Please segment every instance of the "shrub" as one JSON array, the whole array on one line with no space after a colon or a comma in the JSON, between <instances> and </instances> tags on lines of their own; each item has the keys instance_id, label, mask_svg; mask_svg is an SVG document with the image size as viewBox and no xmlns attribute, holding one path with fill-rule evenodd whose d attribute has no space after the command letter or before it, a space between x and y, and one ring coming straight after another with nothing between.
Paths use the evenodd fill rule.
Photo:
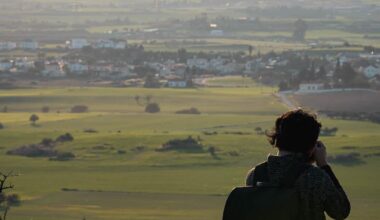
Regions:
<instances>
[{"instance_id":1,"label":"shrub","mask_svg":"<svg viewBox=\"0 0 380 220\"><path fill-rule=\"evenodd\" d=\"M352 152L352 153L339 154L334 156L329 156L327 159L329 162L337 164L346 165L359 165L365 163L361 158L361 156L360 154L356 152Z\"/></svg>"},{"instance_id":2,"label":"shrub","mask_svg":"<svg viewBox=\"0 0 380 220\"><path fill-rule=\"evenodd\" d=\"M37 144L33 144L25 145L19 147L8 151L7 152L8 155L13 155L29 157L47 157L54 158L58 160L64 160L68 158L72 158L73 154L71 153L60 153L53 148L55 148L57 143L60 143L74 140L73 136L69 133L64 134L58 137L54 140L50 138L44 138L41 142Z\"/></svg>"},{"instance_id":3,"label":"shrub","mask_svg":"<svg viewBox=\"0 0 380 220\"><path fill-rule=\"evenodd\" d=\"M208 152L209 152L211 156L216 157L217 156L216 152L216 148L212 146L208 148Z\"/></svg>"},{"instance_id":4,"label":"shrub","mask_svg":"<svg viewBox=\"0 0 380 220\"><path fill-rule=\"evenodd\" d=\"M166 151L177 151L190 152L195 153L204 152L203 147L203 145L201 144L196 140L190 136L188 138L184 139L174 139L167 142L168 143L163 144L161 148L157 149L157 151L165 152Z\"/></svg>"},{"instance_id":5,"label":"shrub","mask_svg":"<svg viewBox=\"0 0 380 220\"><path fill-rule=\"evenodd\" d=\"M30 144L32 145L28 145L22 146L18 148L10 150L6 153L9 155L15 155L29 157L51 157L56 155L57 153L58 152L49 147L39 144Z\"/></svg>"},{"instance_id":6,"label":"shrub","mask_svg":"<svg viewBox=\"0 0 380 220\"><path fill-rule=\"evenodd\" d=\"M71 113L84 113L89 111L89 108L87 106L83 105L75 105L77 106L73 106L71 109Z\"/></svg>"},{"instance_id":7,"label":"shrub","mask_svg":"<svg viewBox=\"0 0 380 220\"><path fill-rule=\"evenodd\" d=\"M326 127L326 128L321 129L320 135L323 136L335 136L338 130L338 128L336 127L330 128Z\"/></svg>"},{"instance_id":8,"label":"shrub","mask_svg":"<svg viewBox=\"0 0 380 220\"><path fill-rule=\"evenodd\" d=\"M203 134L209 136L213 135L217 135L219 133L215 131L212 132L208 131L204 131Z\"/></svg>"},{"instance_id":9,"label":"shrub","mask_svg":"<svg viewBox=\"0 0 380 220\"><path fill-rule=\"evenodd\" d=\"M41 112L44 113L49 113L50 112L50 108L48 106L44 106L43 108L42 106Z\"/></svg>"},{"instance_id":10,"label":"shrub","mask_svg":"<svg viewBox=\"0 0 380 220\"><path fill-rule=\"evenodd\" d=\"M120 154L126 154L126 151L124 150L118 150L117 153Z\"/></svg>"},{"instance_id":11,"label":"shrub","mask_svg":"<svg viewBox=\"0 0 380 220\"><path fill-rule=\"evenodd\" d=\"M19 195L17 194L12 194L7 196L6 197L7 203L11 206L19 206L21 204L21 200Z\"/></svg>"},{"instance_id":12,"label":"shrub","mask_svg":"<svg viewBox=\"0 0 380 220\"><path fill-rule=\"evenodd\" d=\"M160 112L160 106L156 103L150 103L146 106L145 111L145 112L150 113L156 113Z\"/></svg>"},{"instance_id":13,"label":"shrub","mask_svg":"<svg viewBox=\"0 0 380 220\"><path fill-rule=\"evenodd\" d=\"M42 145L47 147L51 147L54 146L54 141L52 139L48 138L44 138L40 143Z\"/></svg>"},{"instance_id":14,"label":"shrub","mask_svg":"<svg viewBox=\"0 0 380 220\"><path fill-rule=\"evenodd\" d=\"M0 125L0 130L5 128L5 127L1 122Z\"/></svg>"},{"instance_id":15,"label":"shrub","mask_svg":"<svg viewBox=\"0 0 380 220\"><path fill-rule=\"evenodd\" d=\"M228 153L230 156L234 157L238 157L239 155L240 154L236 151L232 151Z\"/></svg>"},{"instance_id":16,"label":"shrub","mask_svg":"<svg viewBox=\"0 0 380 220\"><path fill-rule=\"evenodd\" d=\"M265 134L265 133L261 127L257 127L256 126L255 131L257 135L261 135Z\"/></svg>"},{"instance_id":17,"label":"shrub","mask_svg":"<svg viewBox=\"0 0 380 220\"><path fill-rule=\"evenodd\" d=\"M137 146L133 148L132 147L131 151L136 152L142 152L146 150L148 148L144 146Z\"/></svg>"},{"instance_id":18,"label":"shrub","mask_svg":"<svg viewBox=\"0 0 380 220\"><path fill-rule=\"evenodd\" d=\"M193 107L193 108L181 110L177 111L176 114L201 114L201 113L198 109Z\"/></svg>"},{"instance_id":19,"label":"shrub","mask_svg":"<svg viewBox=\"0 0 380 220\"><path fill-rule=\"evenodd\" d=\"M70 142L74 140L74 138L70 133L66 133L66 134L60 136L56 138L56 142Z\"/></svg>"},{"instance_id":20,"label":"shrub","mask_svg":"<svg viewBox=\"0 0 380 220\"><path fill-rule=\"evenodd\" d=\"M88 133L98 133L98 131L94 129L84 129L83 132Z\"/></svg>"}]
</instances>

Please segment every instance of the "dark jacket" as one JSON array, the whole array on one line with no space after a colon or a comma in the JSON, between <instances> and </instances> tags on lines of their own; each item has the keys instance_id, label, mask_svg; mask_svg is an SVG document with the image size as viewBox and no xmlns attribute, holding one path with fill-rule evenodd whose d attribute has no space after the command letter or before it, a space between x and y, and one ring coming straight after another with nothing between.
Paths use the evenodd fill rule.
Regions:
<instances>
[{"instance_id":1,"label":"dark jacket","mask_svg":"<svg viewBox=\"0 0 380 220\"><path fill-rule=\"evenodd\" d=\"M325 211L331 218L340 220L347 218L350 212L350 203L342 187L329 166L318 168L314 166L310 166L304 173L299 176L295 183L295 186L299 194L302 206L300 210L302 218L300 219L311 220L326 220ZM295 164L301 164L306 163L305 157L294 155L288 155L286 156L268 156L268 171L269 181L273 183L279 183L287 175L287 171ZM247 186L252 186L254 181L254 168L249 171L246 182Z\"/></svg>"}]
</instances>

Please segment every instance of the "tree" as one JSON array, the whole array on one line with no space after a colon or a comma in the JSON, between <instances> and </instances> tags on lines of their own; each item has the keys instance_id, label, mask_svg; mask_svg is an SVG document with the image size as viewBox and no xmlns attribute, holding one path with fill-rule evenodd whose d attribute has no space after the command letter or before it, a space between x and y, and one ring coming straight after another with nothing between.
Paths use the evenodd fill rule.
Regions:
<instances>
[{"instance_id":1,"label":"tree","mask_svg":"<svg viewBox=\"0 0 380 220\"><path fill-rule=\"evenodd\" d=\"M307 23L303 20L301 19L299 19L294 23L295 29L293 33L293 39L299 41L304 41L305 39L306 32L308 27L307 28Z\"/></svg>"},{"instance_id":2,"label":"tree","mask_svg":"<svg viewBox=\"0 0 380 220\"><path fill-rule=\"evenodd\" d=\"M137 94L134 98L137 104L140 105L140 96L138 95Z\"/></svg>"},{"instance_id":3,"label":"tree","mask_svg":"<svg viewBox=\"0 0 380 220\"><path fill-rule=\"evenodd\" d=\"M281 81L279 84L279 91L284 91L289 90L289 86L287 82L285 81Z\"/></svg>"},{"instance_id":4,"label":"tree","mask_svg":"<svg viewBox=\"0 0 380 220\"><path fill-rule=\"evenodd\" d=\"M20 197L16 194L7 195L3 192L6 190L10 190L14 188L14 185L10 184L7 184L7 181L12 177L17 176L10 172L6 174L1 172L0 173L0 210L3 211L2 215L0 216L0 220L6 220L9 211L12 206L18 206L20 203Z\"/></svg>"},{"instance_id":5,"label":"tree","mask_svg":"<svg viewBox=\"0 0 380 220\"><path fill-rule=\"evenodd\" d=\"M178 50L178 58L180 63L186 63L187 61L188 55L186 49L182 48Z\"/></svg>"},{"instance_id":6,"label":"tree","mask_svg":"<svg viewBox=\"0 0 380 220\"><path fill-rule=\"evenodd\" d=\"M159 104L155 103L150 103L146 106L145 111L145 112L150 113L156 113L160 112L160 108Z\"/></svg>"},{"instance_id":7,"label":"tree","mask_svg":"<svg viewBox=\"0 0 380 220\"><path fill-rule=\"evenodd\" d=\"M34 114L31 115L29 120L31 121L32 125L36 125L36 123L39 119L38 115Z\"/></svg>"},{"instance_id":8,"label":"tree","mask_svg":"<svg viewBox=\"0 0 380 220\"><path fill-rule=\"evenodd\" d=\"M216 158L217 156L216 152L216 148L212 146L208 148L208 151L212 157Z\"/></svg>"},{"instance_id":9,"label":"tree","mask_svg":"<svg viewBox=\"0 0 380 220\"><path fill-rule=\"evenodd\" d=\"M317 79L323 79L325 78L327 74L326 70L324 66L320 66L320 67L316 74Z\"/></svg>"},{"instance_id":10,"label":"tree","mask_svg":"<svg viewBox=\"0 0 380 220\"><path fill-rule=\"evenodd\" d=\"M144 87L147 88L159 88L161 85L158 79L154 78L156 77L152 75L148 75L145 80Z\"/></svg>"},{"instance_id":11,"label":"tree","mask_svg":"<svg viewBox=\"0 0 380 220\"><path fill-rule=\"evenodd\" d=\"M341 72L339 75L342 80L343 83L347 86L351 86L352 83L355 79L358 74L352 67L351 64L347 63L344 63L342 67Z\"/></svg>"},{"instance_id":12,"label":"tree","mask_svg":"<svg viewBox=\"0 0 380 220\"><path fill-rule=\"evenodd\" d=\"M145 98L147 104L149 104L153 97L154 96L149 95L148 94Z\"/></svg>"},{"instance_id":13,"label":"tree","mask_svg":"<svg viewBox=\"0 0 380 220\"><path fill-rule=\"evenodd\" d=\"M260 135L261 133L262 135L263 131L261 127L256 127L255 129L256 133Z\"/></svg>"},{"instance_id":14,"label":"tree","mask_svg":"<svg viewBox=\"0 0 380 220\"><path fill-rule=\"evenodd\" d=\"M252 56L253 48L252 44L251 46L250 44L248 47L249 56Z\"/></svg>"}]
</instances>

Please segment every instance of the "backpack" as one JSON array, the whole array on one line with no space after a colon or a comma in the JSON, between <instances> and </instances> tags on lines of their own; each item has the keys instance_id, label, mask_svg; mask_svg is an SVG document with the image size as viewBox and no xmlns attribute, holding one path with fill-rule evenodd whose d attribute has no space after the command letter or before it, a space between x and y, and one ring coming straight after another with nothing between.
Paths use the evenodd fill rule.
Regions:
<instances>
[{"instance_id":1,"label":"backpack","mask_svg":"<svg viewBox=\"0 0 380 220\"><path fill-rule=\"evenodd\" d=\"M295 182L301 174L305 172L310 166L305 164L297 167L293 167L289 170L288 174L280 184L274 184L269 182L268 171L268 165L267 162L256 166L254 173L254 186L250 187L238 187L233 190L227 199L223 215L223 220L295 220L300 219L299 205L300 203L299 194L294 185Z\"/></svg>"}]
</instances>

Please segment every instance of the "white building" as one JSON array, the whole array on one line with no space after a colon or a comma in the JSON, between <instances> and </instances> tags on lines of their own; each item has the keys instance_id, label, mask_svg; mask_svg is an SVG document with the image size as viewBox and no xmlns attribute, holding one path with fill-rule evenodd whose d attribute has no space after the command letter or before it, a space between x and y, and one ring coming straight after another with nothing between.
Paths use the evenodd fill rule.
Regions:
<instances>
[{"instance_id":1,"label":"white building","mask_svg":"<svg viewBox=\"0 0 380 220\"><path fill-rule=\"evenodd\" d=\"M229 62L227 60L220 57L217 58L214 58L209 61L209 68L215 70L222 66L223 66Z\"/></svg>"},{"instance_id":2,"label":"white building","mask_svg":"<svg viewBox=\"0 0 380 220\"><path fill-rule=\"evenodd\" d=\"M84 47L89 46L89 44L87 40L85 39L79 38L75 38L77 39L72 39L71 41L70 48L73 49L82 49Z\"/></svg>"},{"instance_id":3,"label":"white building","mask_svg":"<svg viewBox=\"0 0 380 220\"><path fill-rule=\"evenodd\" d=\"M35 41L31 40L26 40L24 41L19 44L19 48L21 49L30 50L35 50L39 48L39 43Z\"/></svg>"},{"instance_id":4,"label":"white building","mask_svg":"<svg viewBox=\"0 0 380 220\"><path fill-rule=\"evenodd\" d=\"M2 60L4 61L0 61L0 71L6 71L10 70L13 66L13 62L9 60Z\"/></svg>"},{"instance_id":5,"label":"white building","mask_svg":"<svg viewBox=\"0 0 380 220\"><path fill-rule=\"evenodd\" d=\"M123 40L111 39L102 39L98 41L97 41L94 46L96 48L103 48L120 49L125 49L127 45L127 41Z\"/></svg>"},{"instance_id":6,"label":"white building","mask_svg":"<svg viewBox=\"0 0 380 220\"><path fill-rule=\"evenodd\" d=\"M234 74L240 73L244 71L244 65L239 64L235 62L231 62L226 64L222 66L221 66L218 68L217 69L218 72L223 75Z\"/></svg>"},{"instance_id":7,"label":"white building","mask_svg":"<svg viewBox=\"0 0 380 220\"><path fill-rule=\"evenodd\" d=\"M14 66L16 67L18 72L25 72L30 70L36 67L35 66L35 65L33 60L30 60L26 58L22 59L18 59L14 62Z\"/></svg>"},{"instance_id":8,"label":"white building","mask_svg":"<svg viewBox=\"0 0 380 220\"><path fill-rule=\"evenodd\" d=\"M366 68L365 68L363 72L366 77L368 78L372 78L378 75L380 75L380 68L376 67L371 65L372 66L370 66Z\"/></svg>"},{"instance_id":9,"label":"white building","mask_svg":"<svg viewBox=\"0 0 380 220\"><path fill-rule=\"evenodd\" d=\"M14 42L0 42L0 50L12 50L17 48L17 44Z\"/></svg>"},{"instance_id":10,"label":"white building","mask_svg":"<svg viewBox=\"0 0 380 220\"><path fill-rule=\"evenodd\" d=\"M184 77L186 73L187 66L184 64L175 64L172 68L174 75L181 77Z\"/></svg>"},{"instance_id":11,"label":"white building","mask_svg":"<svg viewBox=\"0 0 380 220\"><path fill-rule=\"evenodd\" d=\"M114 70L114 65L112 63L102 62L98 62L98 63L90 65L89 68L89 72L97 76L103 77L107 76L113 72Z\"/></svg>"},{"instance_id":12,"label":"white building","mask_svg":"<svg viewBox=\"0 0 380 220\"><path fill-rule=\"evenodd\" d=\"M189 68L196 68L198 69L205 70L209 69L209 63L207 59L199 58L193 57L195 58L192 58L187 60L187 64Z\"/></svg>"},{"instance_id":13,"label":"white building","mask_svg":"<svg viewBox=\"0 0 380 220\"><path fill-rule=\"evenodd\" d=\"M299 90L297 91L302 92L312 92L319 91L324 89L324 84L320 83L306 83L308 84L304 83L306 84L300 84L299 86Z\"/></svg>"},{"instance_id":14,"label":"white building","mask_svg":"<svg viewBox=\"0 0 380 220\"><path fill-rule=\"evenodd\" d=\"M211 30L210 33L210 35L216 37L220 37L224 36L224 31L222 30Z\"/></svg>"},{"instance_id":15,"label":"white building","mask_svg":"<svg viewBox=\"0 0 380 220\"><path fill-rule=\"evenodd\" d=\"M73 63L69 63L68 62L67 67L71 73L78 74L83 74L88 72L89 70L89 66L85 64L79 62L75 62Z\"/></svg>"},{"instance_id":16,"label":"white building","mask_svg":"<svg viewBox=\"0 0 380 220\"><path fill-rule=\"evenodd\" d=\"M172 79L168 81L168 87L173 88L185 88L189 85L188 84L186 80L178 79Z\"/></svg>"}]
</instances>

